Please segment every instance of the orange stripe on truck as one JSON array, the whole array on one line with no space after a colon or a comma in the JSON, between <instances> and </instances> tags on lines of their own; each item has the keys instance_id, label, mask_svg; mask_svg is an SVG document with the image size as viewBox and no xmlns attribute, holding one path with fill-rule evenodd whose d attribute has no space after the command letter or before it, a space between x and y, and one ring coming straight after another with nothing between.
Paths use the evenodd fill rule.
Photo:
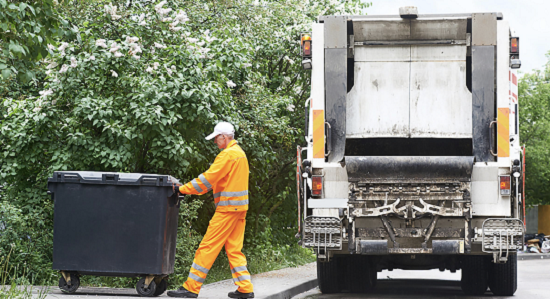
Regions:
<instances>
[{"instance_id":1,"label":"orange stripe on truck","mask_svg":"<svg viewBox=\"0 0 550 299\"><path fill-rule=\"evenodd\" d=\"M497 139L498 153L498 157L510 157L510 147L509 120L509 116L510 112L509 108L498 108L497 121Z\"/></svg>"},{"instance_id":2,"label":"orange stripe on truck","mask_svg":"<svg viewBox=\"0 0 550 299\"><path fill-rule=\"evenodd\" d=\"M324 145L325 145L324 122L324 110L313 110L313 158L325 158L325 149Z\"/></svg>"}]
</instances>

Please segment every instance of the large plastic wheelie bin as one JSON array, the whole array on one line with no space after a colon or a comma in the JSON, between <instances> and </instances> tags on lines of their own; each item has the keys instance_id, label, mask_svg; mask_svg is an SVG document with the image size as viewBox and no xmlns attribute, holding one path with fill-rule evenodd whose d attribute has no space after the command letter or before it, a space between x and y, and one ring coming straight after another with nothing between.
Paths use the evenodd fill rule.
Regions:
<instances>
[{"instance_id":1,"label":"large plastic wheelie bin","mask_svg":"<svg viewBox=\"0 0 550 299\"><path fill-rule=\"evenodd\" d=\"M53 269L61 272L59 287L64 293L74 293L80 285L79 277L84 275L130 277L141 277L135 286L139 295L148 297L161 295L167 288L166 277L173 272L175 256L179 206L179 197L174 192L174 186L179 184L179 180L167 175L73 171L56 171L48 181L48 189L54 203Z\"/></svg>"}]
</instances>

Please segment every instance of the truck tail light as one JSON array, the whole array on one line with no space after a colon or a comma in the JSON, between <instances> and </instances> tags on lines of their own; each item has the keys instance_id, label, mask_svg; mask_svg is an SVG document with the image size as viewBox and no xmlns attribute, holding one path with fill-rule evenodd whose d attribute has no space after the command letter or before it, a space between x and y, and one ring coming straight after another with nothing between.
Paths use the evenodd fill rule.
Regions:
<instances>
[{"instance_id":1,"label":"truck tail light","mask_svg":"<svg viewBox=\"0 0 550 299\"><path fill-rule=\"evenodd\" d=\"M323 184L322 180L322 176L312 176L312 195L314 196L318 196L322 195L322 184Z\"/></svg>"},{"instance_id":2,"label":"truck tail light","mask_svg":"<svg viewBox=\"0 0 550 299\"><path fill-rule=\"evenodd\" d=\"M510 54L513 55L519 55L519 37L511 37L510 40Z\"/></svg>"},{"instance_id":3,"label":"truck tail light","mask_svg":"<svg viewBox=\"0 0 550 299\"><path fill-rule=\"evenodd\" d=\"M500 176L500 194L503 195L511 195L511 177L509 176Z\"/></svg>"},{"instance_id":4,"label":"truck tail light","mask_svg":"<svg viewBox=\"0 0 550 299\"><path fill-rule=\"evenodd\" d=\"M311 42L309 39L308 41L304 41L303 46L304 56L311 56Z\"/></svg>"}]
</instances>

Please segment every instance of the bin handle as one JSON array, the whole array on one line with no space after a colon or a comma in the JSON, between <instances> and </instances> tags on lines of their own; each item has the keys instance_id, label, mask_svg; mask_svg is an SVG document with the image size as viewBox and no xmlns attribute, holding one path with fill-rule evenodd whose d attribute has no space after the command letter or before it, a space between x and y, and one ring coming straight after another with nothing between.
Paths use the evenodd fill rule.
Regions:
<instances>
[{"instance_id":1,"label":"bin handle","mask_svg":"<svg viewBox=\"0 0 550 299\"><path fill-rule=\"evenodd\" d=\"M158 185L158 183L159 177L142 177L141 180L142 183L145 184Z\"/></svg>"},{"instance_id":2,"label":"bin handle","mask_svg":"<svg viewBox=\"0 0 550 299\"><path fill-rule=\"evenodd\" d=\"M102 176L102 181L103 183L112 182L118 182L119 178L119 175L117 174L105 174L105 172Z\"/></svg>"}]
</instances>

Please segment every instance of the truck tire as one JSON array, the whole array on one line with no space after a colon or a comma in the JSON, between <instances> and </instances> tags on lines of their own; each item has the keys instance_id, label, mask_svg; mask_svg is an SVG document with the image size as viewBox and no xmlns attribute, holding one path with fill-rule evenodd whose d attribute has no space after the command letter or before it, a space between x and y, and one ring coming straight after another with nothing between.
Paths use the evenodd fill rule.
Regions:
<instances>
[{"instance_id":1,"label":"truck tire","mask_svg":"<svg viewBox=\"0 0 550 299\"><path fill-rule=\"evenodd\" d=\"M517 289L517 255L512 253L509 257L507 262L503 264L498 264L490 263L489 274L489 286L494 295L501 296L512 296Z\"/></svg>"},{"instance_id":2,"label":"truck tire","mask_svg":"<svg viewBox=\"0 0 550 299\"><path fill-rule=\"evenodd\" d=\"M461 280L461 288L465 294L478 296L482 295L487 291L488 285L488 277L490 259L487 256L463 256L461 260L461 267L462 271Z\"/></svg>"},{"instance_id":3,"label":"truck tire","mask_svg":"<svg viewBox=\"0 0 550 299\"><path fill-rule=\"evenodd\" d=\"M322 261L317 258L317 273L319 288L322 293L327 294L337 293L342 291L340 280L343 278L341 274L342 270L338 268L340 261L340 257L334 257L327 261Z\"/></svg>"},{"instance_id":4,"label":"truck tire","mask_svg":"<svg viewBox=\"0 0 550 299\"><path fill-rule=\"evenodd\" d=\"M374 288L376 284L377 278L377 273L376 268L373 267L370 256L354 255L346 256L346 267L345 280L347 284L347 290L352 293L367 293L371 292Z\"/></svg>"}]
</instances>

